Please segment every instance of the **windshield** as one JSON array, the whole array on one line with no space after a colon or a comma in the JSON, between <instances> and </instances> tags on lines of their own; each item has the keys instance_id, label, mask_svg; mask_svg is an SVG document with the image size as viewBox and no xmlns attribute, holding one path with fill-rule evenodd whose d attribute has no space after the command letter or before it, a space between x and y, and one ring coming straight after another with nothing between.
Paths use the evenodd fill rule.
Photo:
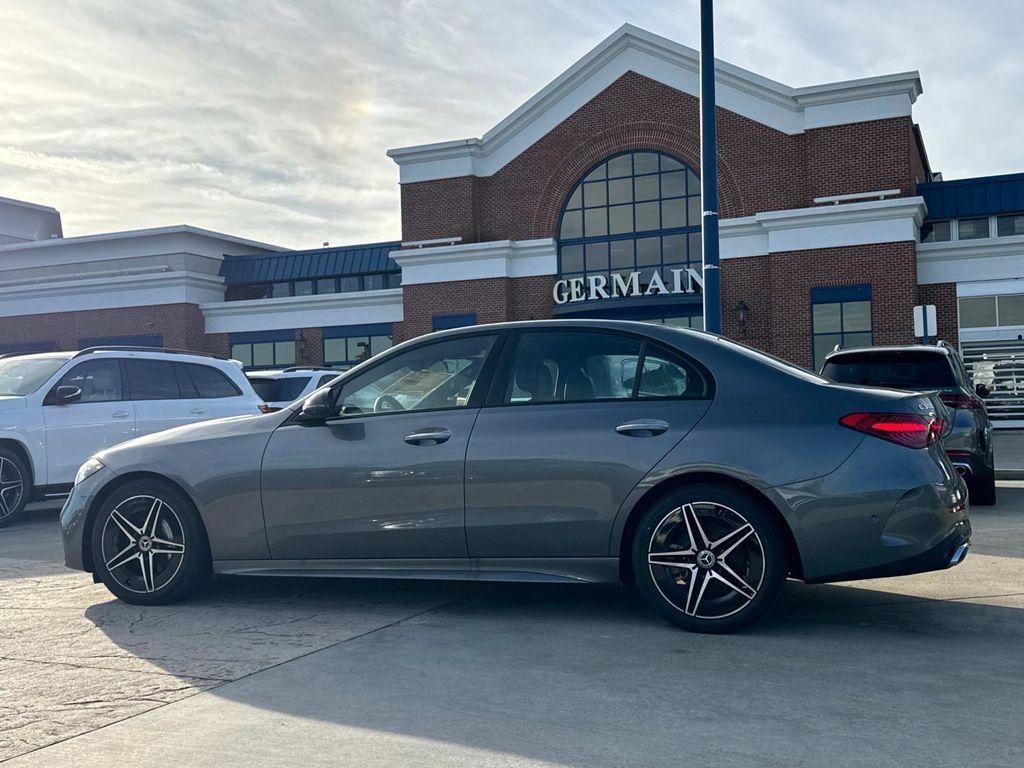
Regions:
<instances>
[{"instance_id":1,"label":"windshield","mask_svg":"<svg viewBox=\"0 0 1024 768\"><path fill-rule=\"evenodd\" d=\"M32 393L45 383L67 360L67 356L23 356L4 359L0 359L0 396L24 396Z\"/></svg>"},{"instance_id":2,"label":"windshield","mask_svg":"<svg viewBox=\"0 0 1024 768\"><path fill-rule=\"evenodd\" d=\"M310 380L312 376L294 377L277 379L258 377L251 377L250 381L257 395L266 402L292 402L300 396Z\"/></svg>"},{"instance_id":3,"label":"windshield","mask_svg":"<svg viewBox=\"0 0 1024 768\"><path fill-rule=\"evenodd\" d=\"M839 383L865 385L910 390L956 388L957 384L952 367L944 354L924 352L908 352L896 351L841 355L827 361L823 368L822 374Z\"/></svg>"}]
</instances>

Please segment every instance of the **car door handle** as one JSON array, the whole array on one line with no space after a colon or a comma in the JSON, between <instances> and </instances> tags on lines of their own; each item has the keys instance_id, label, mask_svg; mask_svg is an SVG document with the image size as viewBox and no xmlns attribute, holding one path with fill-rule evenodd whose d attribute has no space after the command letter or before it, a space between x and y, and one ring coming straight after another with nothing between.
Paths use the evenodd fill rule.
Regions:
<instances>
[{"instance_id":1,"label":"car door handle","mask_svg":"<svg viewBox=\"0 0 1024 768\"><path fill-rule=\"evenodd\" d=\"M194 408L189 411L193 415L202 415L206 413L206 409L202 408Z\"/></svg>"},{"instance_id":2,"label":"car door handle","mask_svg":"<svg viewBox=\"0 0 1024 768\"><path fill-rule=\"evenodd\" d=\"M639 419L621 424L615 428L618 433L629 436L644 437L648 437L662 434L668 430L670 425L665 421L657 419Z\"/></svg>"},{"instance_id":3,"label":"car door handle","mask_svg":"<svg viewBox=\"0 0 1024 768\"><path fill-rule=\"evenodd\" d=\"M409 434L404 437L404 441L410 444L423 446L440 444L445 442L451 438L451 433L448 429L442 428L429 428Z\"/></svg>"},{"instance_id":4,"label":"car door handle","mask_svg":"<svg viewBox=\"0 0 1024 768\"><path fill-rule=\"evenodd\" d=\"M130 416L130 412L126 410L119 410L112 413L112 418L126 418Z\"/></svg>"}]
</instances>

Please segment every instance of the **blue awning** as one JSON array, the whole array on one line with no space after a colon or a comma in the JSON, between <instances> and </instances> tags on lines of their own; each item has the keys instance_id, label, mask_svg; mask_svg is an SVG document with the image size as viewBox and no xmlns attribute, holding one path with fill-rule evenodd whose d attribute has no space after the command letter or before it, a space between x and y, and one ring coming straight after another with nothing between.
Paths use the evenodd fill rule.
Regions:
<instances>
[{"instance_id":1,"label":"blue awning","mask_svg":"<svg viewBox=\"0 0 1024 768\"><path fill-rule=\"evenodd\" d=\"M221 273L227 285L262 283L400 271L399 267L388 255L391 251L398 250L401 245L400 241L326 248L301 251L287 251L225 257L221 267Z\"/></svg>"},{"instance_id":2,"label":"blue awning","mask_svg":"<svg viewBox=\"0 0 1024 768\"><path fill-rule=\"evenodd\" d=\"M918 194L924 197L928 210L928 220L939 220L991 215L1006 213L1024 212L1024 173L924 183L917 185Z\"/></svg>"}]
</instances>

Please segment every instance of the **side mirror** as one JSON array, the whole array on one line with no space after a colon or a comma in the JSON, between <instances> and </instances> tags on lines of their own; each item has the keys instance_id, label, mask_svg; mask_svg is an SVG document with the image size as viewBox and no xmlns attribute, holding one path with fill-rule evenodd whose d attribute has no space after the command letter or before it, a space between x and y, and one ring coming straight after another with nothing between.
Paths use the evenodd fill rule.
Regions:
<instances>
[{"instance_id":1,"label":"side mirror","mask_svg":"<svg viewBox=\"0 0 1024 768\"><path fill-rule=\"evenodd\" d=\"M305 423L322 423L330 416L331 410L329 403L330 389L316 392L304 401L298 415L298 420Z\"/></svg>"},{"instance_id":2,"label":"side mirror","mask_svg":"<svg viewBox=\"0 0 1024 768\"><path fill-rule=\"evenodd\" d=\"M65 385L57 387L55 400L57 405L67 405L79 401L82 396L82 392L81 388L75 386Z\"/></svg>"},{"instance_id":3,"label":"side mirror","mask_svg":"<svg viewBox=\"0 0 1024 768\"><path fill-rule=\"evenodd\" d=\"M987 398L991 393L991 389L987 385L982 383L978 383L975 387L975 391L978 396L982 398Z\"/></svg>"}]
</instances>

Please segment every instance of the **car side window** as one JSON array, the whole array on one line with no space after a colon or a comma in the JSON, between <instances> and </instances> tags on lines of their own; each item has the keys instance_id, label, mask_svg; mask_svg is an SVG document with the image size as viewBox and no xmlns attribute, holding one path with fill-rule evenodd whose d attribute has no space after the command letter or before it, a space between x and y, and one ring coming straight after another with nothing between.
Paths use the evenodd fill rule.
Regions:
<instances>
[{"instance_id":1,"label":"car side window","mask_svg":"<svg viewBox=\"0 0 1024 768\"><path fill-rule=\"evenodd\" d=\"M602 400L622 400L631 398L641 349L641 340L632 336L590 331L558 331L554 332L524 332L519 336L513 356L505 400L508 404L562 402L582 402Z\"/></svg>"},{"instance_id":2,"label":"car side window","mask_svg":"<svg viewBox=\"0 0 1024 768\"><path fill-rule=\"evenodd\" d=\"M146 400L157 400L178 399L180 395L177 379L172 363L166 361L146 359L129 359L125 361L128 375L129 389L132 399L137 401Z\"/></svg>"},{"instance_id":3,"label":"car side window","mask_svg":"<svg viewBox=\"0 0 1024 768\"><path fill-rule=\"evenodd\" d=\"M92 360L81 363L74 367L59 380L53 391L58 387L69 386L81 389L82 395L78 402L107 402L123 400L124 396L119 361L112 359Z\"/></svg>"},{"instance_id":4,"label":"car side window","mask_svg":"<svg viewBox=\"0 0 1024 768\"><path fill-rule=\"evenodd\" d=\"M183 364L175 363L174 368L177 380L181 398L186 399L198 399L199 395L196 387Z\"/></svg>"},{"instance_id":5,"label":"car side window","mask_svg":"<svg viewBox=\"0 0 1024 768\"><path fill-rule=\"evenodd\" d=\"M489 352L496 337L492 335L475 334L470 336L432 343L398 354L345 382L338 393L334 408L335 417L374 413L467 407Z\"/></svg>"},{"instance_id":6,"label":"car side window","mask_svg":"<svg viewBox=\"0 0 1024 768\"><path fill-rule=\"evenodd\" d=\"M321 377L317 385L317 389L328 384L340 375L340 370L338 373L325 375Z\"/></svg>"},{"instance_id":7,"label":"car side window","mask_svg":"<svg viewBox=\"0 0 1024 768\"><path fill-rule=\"evenodd\" d=\"M636 397L643 399L656 398L676 398L703 399L709 396L710 383L700 370L682 356L649 342L645 348L641 375Z\"/></svg>"},{"instance_id":8,"label":"car side window","mask_svg":"<svg viewBox=\"0 0 1024 768\"><path fill-rule=\"evenodd\" d=\"M242 394L235 384L228 379L222 372L210 366L193 363L184 363L183 365L187 371L197 390L200 398L207 399L214 399L238 396Z\"/></svg>"}]
</instances>

